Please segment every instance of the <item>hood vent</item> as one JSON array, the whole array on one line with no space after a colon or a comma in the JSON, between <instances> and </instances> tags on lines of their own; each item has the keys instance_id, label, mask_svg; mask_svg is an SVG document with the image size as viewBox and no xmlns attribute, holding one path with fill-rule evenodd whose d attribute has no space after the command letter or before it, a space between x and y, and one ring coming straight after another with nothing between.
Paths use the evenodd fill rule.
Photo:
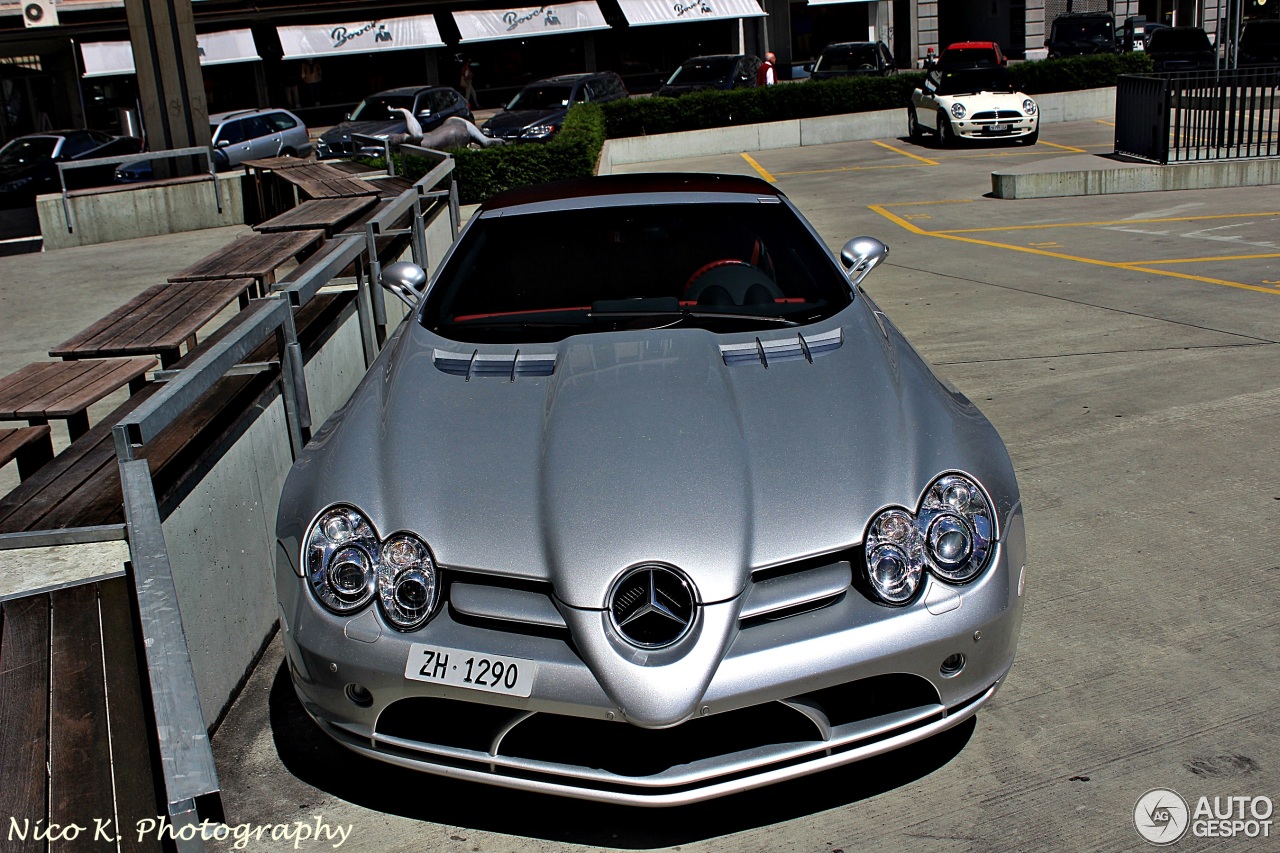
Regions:
<instances>
[{"instance_id":1,"label":"hood vent","mask_svg":"<svg viewBox=\"0 0 1280 853\"><path fill-rule=\"evenodd\" d=\"M504 378L513 383L517 377L541 377L553 375L555 368L556 358L555 354L521 355L518 350L513 354L480 354L478 350L467 353L448 352L436 349L433 355L433 362L437 369L447 374L464 377L467 382L474 377L487 377Z\"/></svg>"},{"instance_id":2,"label":"hood vent","mask_svg":"<svg viewBox=\"0 0 1280 853\"><path fill-rule=\"evenodd\" d=\"M793 337L771 339L762 341L758 336L752 343L722 345L720 349L724 362L728 366L755 363L767 368L774 363L803 358L811 363L815 358L841 348L843 341L843 333L840 327L827 332L813 335L798 334Z\"/></svg>"}]
</instances>

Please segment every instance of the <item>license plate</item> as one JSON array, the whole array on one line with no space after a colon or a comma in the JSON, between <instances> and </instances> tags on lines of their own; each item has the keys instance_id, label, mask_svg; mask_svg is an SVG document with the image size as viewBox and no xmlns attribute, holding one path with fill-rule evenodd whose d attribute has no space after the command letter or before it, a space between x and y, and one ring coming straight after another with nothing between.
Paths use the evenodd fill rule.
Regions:
<instances>
[{"instance_id":1,"label":"license plate","mask_svg":"<svg viewBox=\"0 0 1280 853\"><path fill-rule=\"evenodd\" d=\"M524 659L492 655L484 655L465 650L418 644L413 644L410 649L405 671L406 678L420 681L521 697L530 696L537 669L537 662Z\"/></svg>"},{"instance_id":2,"label":"license plate","mask_svg":"<svg viewBox=\"0 0 1280 853\"><path fill-rule=\"evenodd\" d=\"M988 131L994 133L1007 132L1011 127L1007 124L993 124L988 126Z\"/></svg>"}]
</instances>

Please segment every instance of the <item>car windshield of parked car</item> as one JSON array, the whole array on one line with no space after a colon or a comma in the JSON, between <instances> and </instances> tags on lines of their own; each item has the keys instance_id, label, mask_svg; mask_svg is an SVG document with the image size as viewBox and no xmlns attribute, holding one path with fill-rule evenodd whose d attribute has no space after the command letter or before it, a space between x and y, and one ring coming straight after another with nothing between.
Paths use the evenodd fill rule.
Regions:
<instances>
[{"instance_id":1,"label":"car windshield of parked car","mask_svg":"<svg viewBox=\"0 0 1280 853\"><path fill-rule=\"evenodd\" d=\"M507 106L507 111L526 110L537 110L558 109L569 105L573 87L562 85L534 85L527 87L517 94Z\"/></svg>"},{"instance_id":2,"label":"car windshield of parked car","mask_svg":"<svg viewBox=\"0 0 1280 853\"><path fill-rule=\"evenodd\" d=\"M667 81L667 85L691 85L716 83L725 79L731 74L735 63L735 58L727 58L706 59L687 62L677 69Z\"/></svg>"},{"instance_id":3,"label":"car windshield of parked car","mask_svg":"<svg viewBox=\"0 0 1280 853\"><path fill-rule=\"evenodd\" d=\"M1280 45L1280 21L1251 21L1244 28L1241 35L1240 48L1245 51L1271 50Z\"/></svg>"},{"instance_id":4,"label":"car windshield of parked car","mask_svg":"<svg viewBox=\"0 0 1280 853\"><path fill-rule=\"evenodd\" d=\"M1112 24L1108 21L1100 20L1090 21L1056 21L1053 25L1052 30L1051 41L1076 42L1102 42L1111 41L1113 37Z\"/></svg>"},{"instance_id":5,"label":"car windshield of parked car","mask_svg":"<svg viewBox=\"0 0 1280 853\"><path fill-rule=\"evenodd\" d=\"M877 68L877 57L875 45L869 43L857 45L832 47L825 50L814 67L814 72L844 72L860 70L873 69Z\"/></svg>"},{"instance_id":6,"label":"car windshield of parked car","mask_svg":"<svg viewBox=\"0 0 1280 853\"><path fill-rule=\"evenodd\" d=\"M1165 28L1153 33L1147 49L1156 52L1212 51L1212 45L1205 31L1199 28Z\"/></svg>"},{"instance_id":7,"label":"car windshield of parked car","mask_svg":"<svg viewBox=\"0 0 1280 853\"><path fill-rule=\"evenodd\" d=\"M28 137L14 140L0 150L0 166L10 167L29 164L51 158L56 148L58 140L54 137Z\"/></svg>"},{"instance_id":8,"label":"car windshield of parked car","mask_svg":"<svg viewBox=\"0 0 1280 853\"><path fill-rule=\"evenodd\" d=\"M413 96L375 96L364 99L351 115L351 121L375 121L387 119L401 118L400 114L391 112L392 109L401 108L412 111L414 104Z\"/></svg>"},{"instance_id":9,"label":"car windshield of parked car","mask_svg":"<svg viewBox=\"0 0 1280 853\"><path fill-rule=\"evenodd\" d=\"M590 209L483 217L469 228L429 292L420 322L427 328L454 341L507 343L557 341L575 334L651 328L696 327L719 333L775 329L813 322L838 312L853 300L848 281L828 251L787 206L750 203L661 204L638 206L601 206Z\"/></svg>"},{"instance_id":10,"label":"car windshield of parked car","mask_svg":"<svg viewBox=\"0 0 1280 853\"><path fill-rule=\"evenodd\" d=\"M982 67L976 68L942 70L936 92L939 95L961 95L981 92L1010 93L1016 91L1007 71L1000 67Z\"/></svg>"}]
</instances>

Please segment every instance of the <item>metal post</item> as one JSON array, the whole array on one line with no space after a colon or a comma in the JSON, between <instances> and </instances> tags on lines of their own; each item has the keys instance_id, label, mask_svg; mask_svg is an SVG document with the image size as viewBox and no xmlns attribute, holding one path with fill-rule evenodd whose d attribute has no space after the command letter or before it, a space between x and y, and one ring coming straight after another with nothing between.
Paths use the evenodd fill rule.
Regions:
<instances>
[{"instance_id":1,"label":"metal post","mask_svg":"<svg viewBox=\"0 0 1280 853\"><path fill-rule=\"evenodd\" d=\"M284 322L276 332L281 358L281 392L285 410L287 426L294 458L298 457L309 437L311 423L303 362L292 311L286 311Z\"/></svg>"}]
</instances>

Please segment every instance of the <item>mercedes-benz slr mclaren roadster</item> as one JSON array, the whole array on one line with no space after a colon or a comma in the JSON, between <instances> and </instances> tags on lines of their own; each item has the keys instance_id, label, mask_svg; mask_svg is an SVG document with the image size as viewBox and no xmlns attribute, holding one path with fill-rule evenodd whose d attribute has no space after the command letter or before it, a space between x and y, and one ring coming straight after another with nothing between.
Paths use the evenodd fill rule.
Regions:
<instances>
[{"instance_id":1,"label":"mercedes-benz slr mclaren roadster","mask_svg":"<svg viewBox=\"0 0 1280 853\"><path fill-rule=\"evenodd\" d=\"M388 266L382 283L414 307L347 404L320 429L288 476L278 517L277 588L289 669L302 704L324 731L355 752L422 771L525 790L637 805L670 805L703 800L842 765L928 738L973 716L994 694L1012 665L1021 617L1025 552L1021 504L1009 456L991 424L966 397L938 379L858 284L888 251L871 237L851 240L837 257L779 189L755 179L729 176L635 175L570 182L503 194L478 209L430 282L410 263Z\"/></svg>"}]
</instances>

